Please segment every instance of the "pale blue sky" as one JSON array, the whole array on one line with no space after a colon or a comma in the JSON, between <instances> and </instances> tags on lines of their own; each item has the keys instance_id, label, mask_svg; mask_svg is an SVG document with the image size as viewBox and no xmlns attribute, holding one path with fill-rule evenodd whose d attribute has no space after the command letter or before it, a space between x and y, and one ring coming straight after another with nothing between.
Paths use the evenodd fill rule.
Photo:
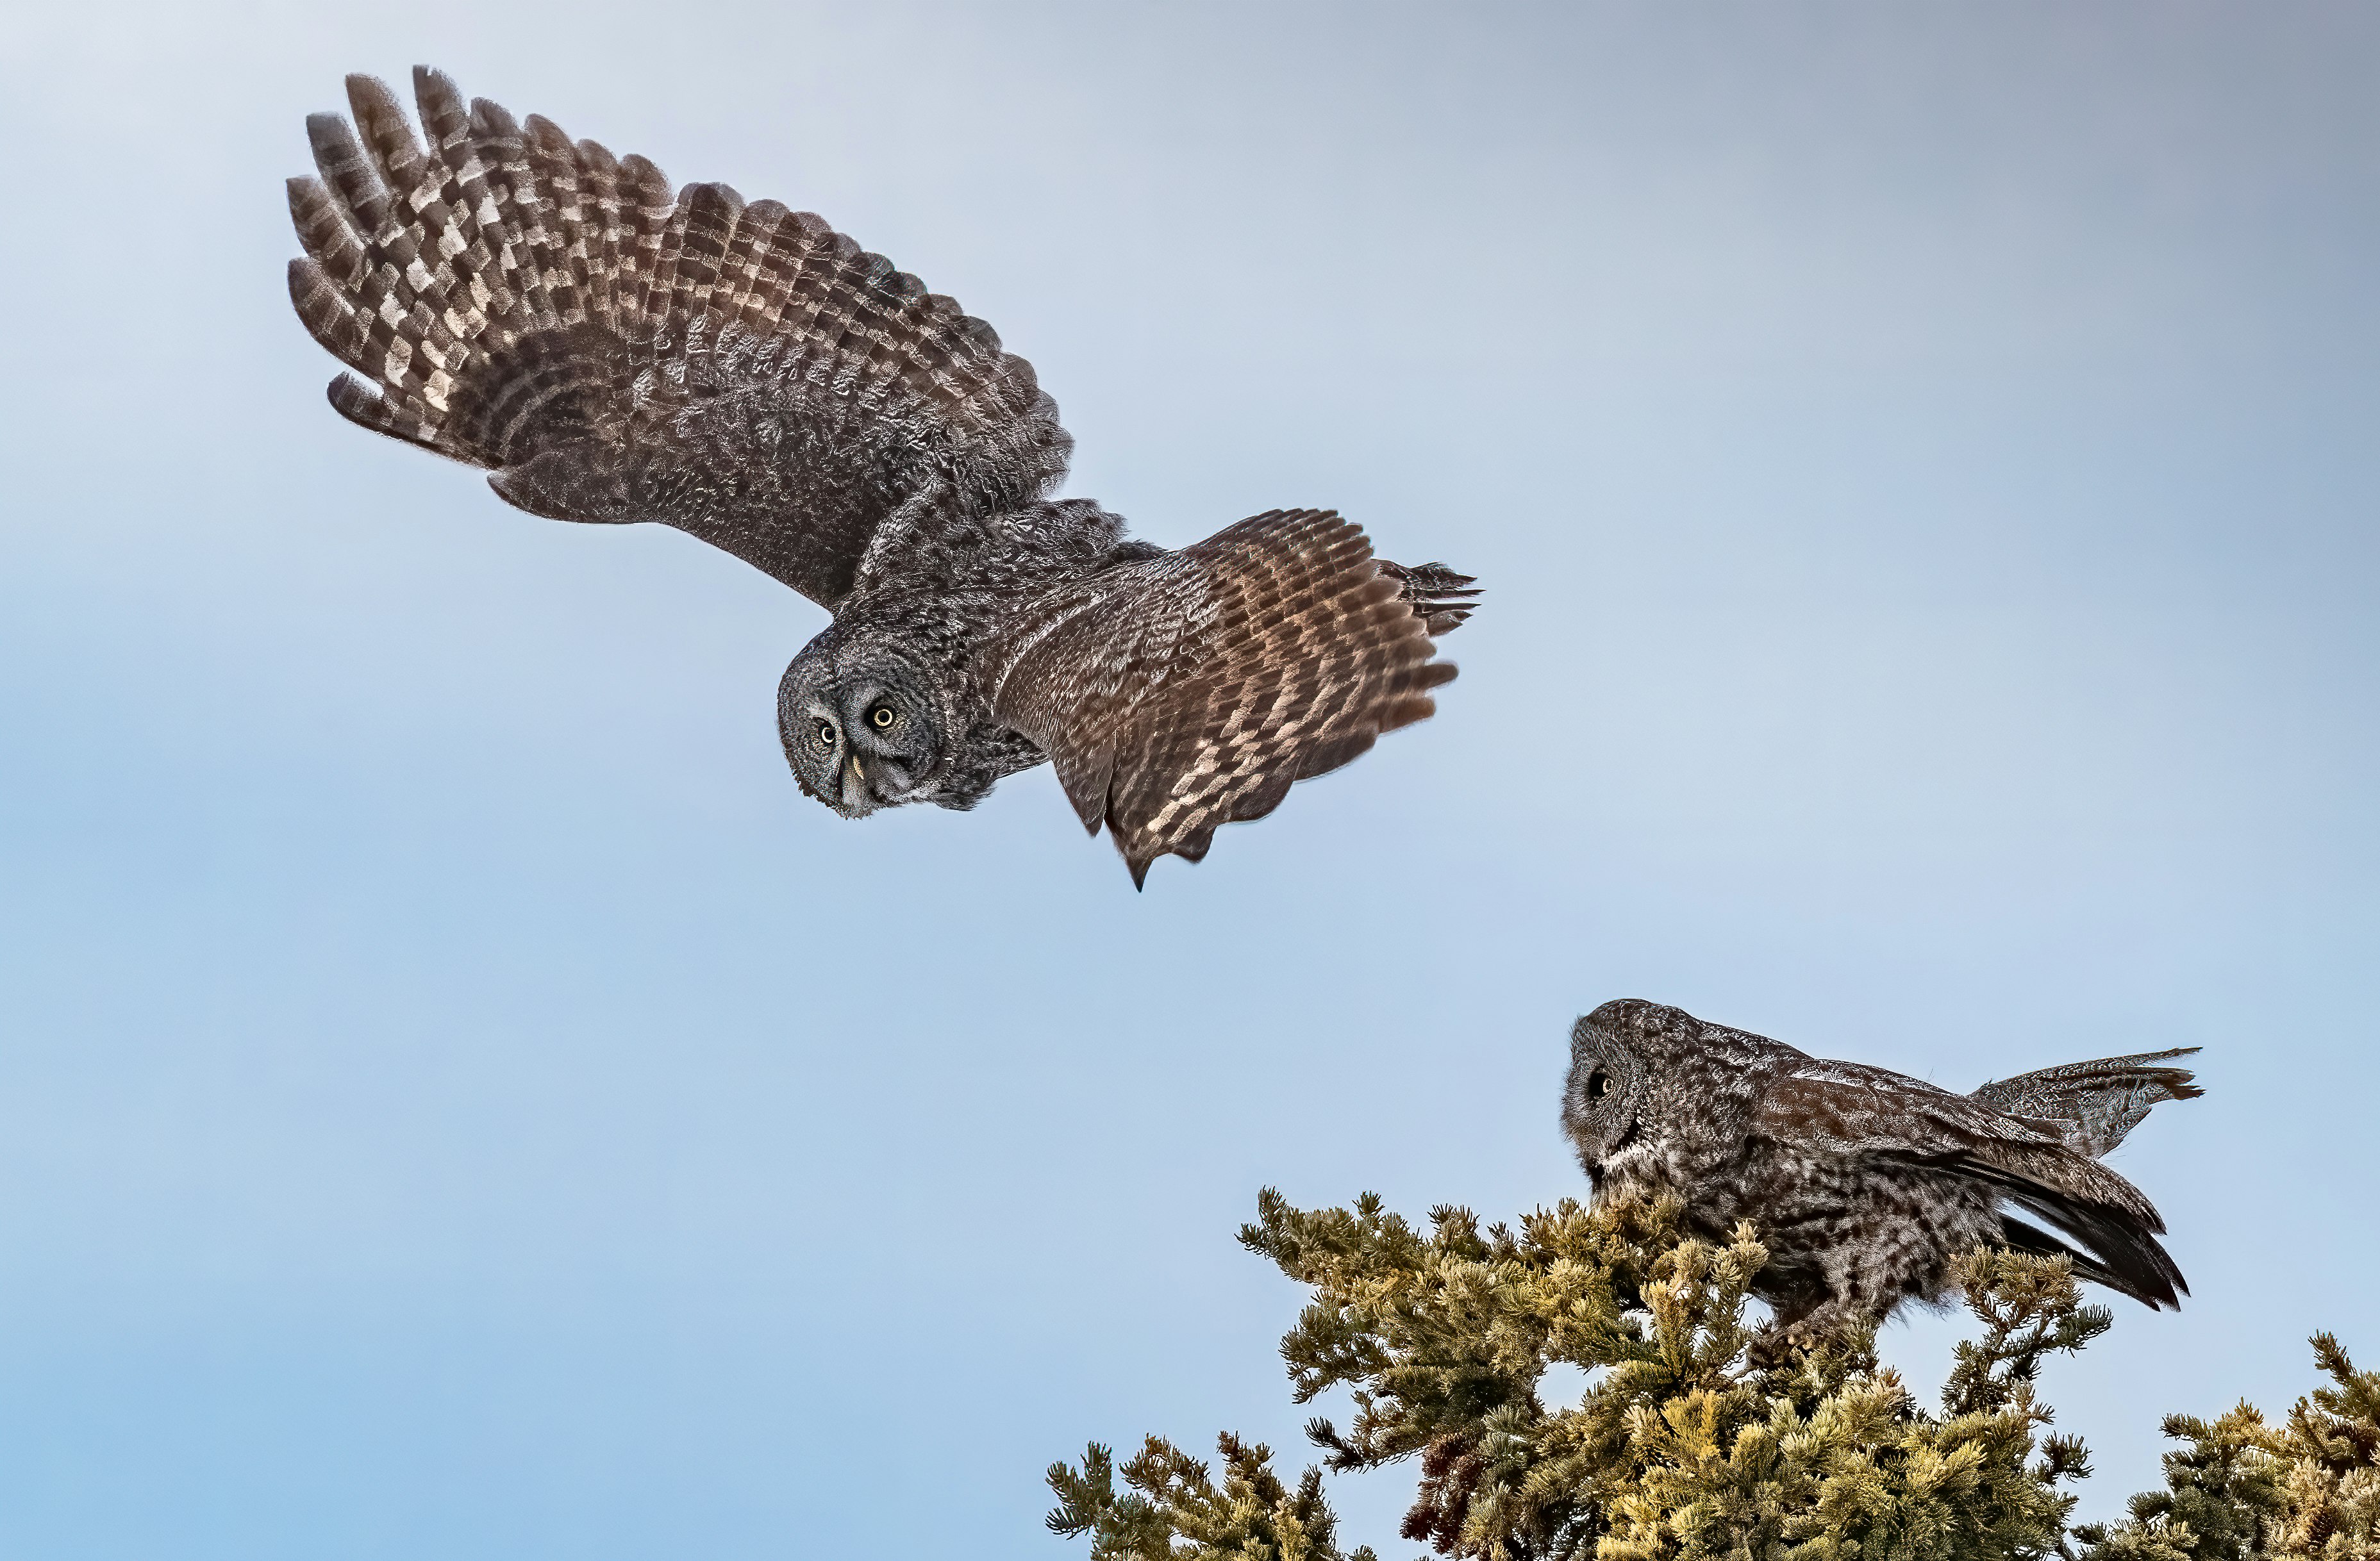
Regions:
<instances>
[{"instance_id":1,"label":"pale blue sky","mask_svg":"<svg viewBox=\"0 0 2380 1561\"><path fill-rule=\"evenodd\" d=\"M1949 1084L2107 1052L2201 1044L2204 1100L2158 1113L2117 1159L2165 1210L2195 1296L2178 1317L2134 1308L2046 1393L2096 1453L2088 1513L2155 1478L2158 1416L2300 1392L2318 1325L2380 1362L2374 830L2380 388L2380 13L2356 6L818 7L695 4L64 6L0 32L0 129L13 150L0 449L0 1551L20 1557L457 1558L1078 1554L1041 1531L1041 1468L1085 1442L1241 1429L1304 1457L1274 1348L1301 1295L1232 1241L1258 1189L1509 1214L1585 1190L1554 1126L1568 1020L1628 994ZM1039 369L1080 443L1074 482L1170 544L1272 505L1337 505L1400 558L1444 556L1489 587L1439 715L1135 894L1107 842L1086 842L1046 770L1014 779L972 817L921 808L848 825L798 796L775 745L774 680L822 614L735 561L668 531L566 527L505 509L471 473L361 434L322 404L331 365L287 312L282 184L348 69L401 77L415 61L669 170L812 209L991 321ZM1402 1470L1340 1485L1354 1534L1395 1555ZM1887 1340L1916 1379L1938 1380L1951 1325L1924 1320Z\"/></svg>"}]
</instances>

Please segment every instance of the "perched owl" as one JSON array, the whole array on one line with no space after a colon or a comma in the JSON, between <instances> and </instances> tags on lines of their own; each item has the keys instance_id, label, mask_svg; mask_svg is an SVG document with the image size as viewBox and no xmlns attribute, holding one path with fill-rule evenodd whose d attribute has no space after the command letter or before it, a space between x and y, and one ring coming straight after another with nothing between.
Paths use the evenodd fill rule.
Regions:
<instances>
[{"instance_id":1,"label":"perched owl","mask_svg":"<svg viewBox=\"0 0 2380 1561\"><path fill-rule=\"evenodd\" d=\"M1715 1240L1750 1219L1771 1253L1754 1292L1775 1306L1779 1325L1803 1334L1855 1319L1880 1320L1908 1299L1932 1304L1948 1297L1952 1260L1980 1244L2070 1257L2075 1274L2152 1306L2176 1306L2188 1286L2157 1239L2165 1224L2137 1188L2096 1161L2157 1101L2199 1095L2186 1070L2153 1067L2179 1051L2072 1065L1986 1085L1962 1096L1879 1068L1816 1059L1774 1040L1702 1022L1677 1009L1633 999L1609 1002L1575 1023L1562 1124L1599 1196L1630 1192L1680 1196L1690 1229Z\"/></svg>"},{"instance_id":2,"label":"perched owl","mask_svg":"<svg viewBox=\"0 0 2380 1561\"><path fill-rule=\"evenodd\" d=\"M1218 825L1269 814L1293 782L1349 762L1385 732L1432 713L1431 690L1455 675L1431 643L1472 611L1471 579L1435 563L1406 568L1374 557L1363 532L1329 511L1270 511L1174 552L1127 538L1123 519L1085 500L1051 501L1072 447L1051 401L987 325L808 215L710 183L674 193L655 165L460 95L443 75L419 68L413 79L426 148L387 87L369 77L347 79L355 127L329 114L307 121L318 177L291 180L289 202L304 256L288 269L294 307L314 338L354 370L330 385L334 408L361 426L489 470L497 494L532 514L584 522L662 521L726 550L828 609L833 622L791 661L778 690L780 735L800 788L848 818L918 801L966 809L1003 776L1049 759L1087 829L1108 828L1138 885L1158 854L1201 859Z\"/></svg>"}]
</instances>

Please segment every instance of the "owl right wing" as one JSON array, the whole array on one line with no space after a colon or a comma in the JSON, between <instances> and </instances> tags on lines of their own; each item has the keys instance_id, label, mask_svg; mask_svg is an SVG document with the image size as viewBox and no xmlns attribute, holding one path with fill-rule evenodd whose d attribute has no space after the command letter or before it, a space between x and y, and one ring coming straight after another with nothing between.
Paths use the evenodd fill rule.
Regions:
<instances>
[{"instance_id":1,"label":"owl right wing","mask_svg":"<svg viewBox=\"0 0 2380 1561\"><path fill-rule=\"evenodd\" d=\"M1046 595L985 657L985 680L996 716L1049 753L1062 785L1091 833L1106 824L1138 886L1158 854L1202 860L1220 824L1269 814L1294 782L1347 764L1388 732L1433 713L1429 691L1455 676L1453 665L1433 660L1432 625L1459 622L1471 596L1467 579L1431 564L1406 572L1376 561L1361 529L1328 512L1302 510L1260 514L1182 551L1126 562Z\"/></svg>"},{"instance_id":2,"label":"owl right wing","mask_svg":"<svg viewBox=\"0 0 2380 1561\"><path fill-rule=\"evenodd\" d=\"M2070 1257L2077 1273L2155 1307L2177 1305L2188 1288L2177 1265L2155 1239L2165 1231L2164 1221L2143 1193L2120 1175L2069 1147L2053 1131L2057 1124L2017 1120L1975 1099L1862 1065L1805 1058L1765 1091L1753 1115L1749 1131L1779 1144L1816 1146L1832 1153L1895 1160L1971 1178L2053 1228L2065 1240L2003 1216L2010 1242L2028 1251Z\"/></svg>"},{"instance_id":3,"label":"owl right wing","mask_svg":"<svg viewBox=\"0 0 2380 1561\"><path fill-rule=\"evenodd\" d=\"M388 88L367 76L347 79L356 129L334 115L308 120L319 176L290 181L289 204L305 256L289 266L292 303L315 339L356 371L330 385L333 406L361 426L487 469L500 496L532 514L574 521L664 521L723 548L832 610L844 598L884 526L1012 510L1039 496L1062 476L1071 442L1026 361L1003 353L991 329L809 215L766 200L747 206L725 185L693 185L674 197L659 170L639 156L621 159L533 115L524 127L485 99L466 104L446 77L421 67L413 78L426 151Z\"/></svg>"},{"instance_id":4,"label":"owl right wing","mask_svg":"<svg viewBox=\"0 0 2380 1561\"><path fill-rule=\"evenodd\" d=\"M2157 1103L2198 1097L2204 1092L2192 1083L2193 1074L2184 1068L2154 1066L2200 1050L2192 1047L2080 1062L2046 1069L1983 1084L1972 1095L2002 1113L2054 1125L2076 1152L2099 1159L2112 1151Z\"/></svg>"}]
</instances>

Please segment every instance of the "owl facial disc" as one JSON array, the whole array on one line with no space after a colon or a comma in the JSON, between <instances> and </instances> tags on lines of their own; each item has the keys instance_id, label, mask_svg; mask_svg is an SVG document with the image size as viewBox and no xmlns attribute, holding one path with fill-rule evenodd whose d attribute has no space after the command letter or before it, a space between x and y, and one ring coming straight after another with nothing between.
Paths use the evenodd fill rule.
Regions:
<instances>
[{"instance_id":1,"label":"owl facial disc","mask_svg":"<svg viewBox=\"0 0 2380 1561\"><path fill-rule=\"evenodd\" d=\"M788 667L778 694L781 736L790 767L803 790L845 817L858 818L881 808L930 799L939 781L944 751L941 705L907 659L879 646L862 653L813 643Z\"/></svg>"},{"instance_id":2,"label":"owl facial disc","mask_svg":"<svg viewBox=\"0 0 2380 1561\"><path fill-rule=\"evenodd\" d=\"M1598 1186L1612 1159L1637 1141L1645 1080L1644 1061L1615 1028L1597 1023L1606 1012L1599 1009L1597 1014L1580 1018L1572 1029L1571 1067L1563 1096L1562 1123L1585 1170Z\"/></svg>"}]
</instances>

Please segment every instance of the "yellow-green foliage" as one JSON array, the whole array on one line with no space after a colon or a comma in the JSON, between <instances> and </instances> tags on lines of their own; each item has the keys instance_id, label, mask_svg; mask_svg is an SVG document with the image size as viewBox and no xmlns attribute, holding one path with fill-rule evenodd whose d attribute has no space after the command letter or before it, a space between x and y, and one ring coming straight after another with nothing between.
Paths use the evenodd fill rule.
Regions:
<instances>
[{"instance_id":1,"label":"yellow-green foliage","mask_svg":"<svg viewBox=\"0 0 2380 1561\"><path fill-rule=\"evenodd\" d=\"M1152 1435L1140 1454L1121 1468L1128 1491L1115 1489L1116 1468L1109 1449L1093 1444L1080 1470L1053 1464L1048 1478L1062 1505L1048 1519L1052 1531L1068 1535L1093 1532L1092 1555L1099 1561L1146 1557L1220 1561L1377 1561L1370 1548L1342 1554L1334 1543L1335 1520L1321 1493L1321 1471L1308 1468L1292 1493L1269 1469L1270 1449L1261 1444L1247 1445L1227 1432L1218 1438L1226 1475L1218 1486L1207 1466Z\"/></svg>"},{"instance_id":2,"label":"yellow-green foliage","mask_svg":"<svg viewBox=\"0 0 2380 1561\"><path fill-rule=\"evenodd\" d=\"M2084 1561L2255 1561L2284 1557L2325 1561L2373 1561L2380 1556L2380 1373L2358 1372L2335 1337L2321 1333L2313 1341L2318 1365L2333 1385L2299 1400L2285 1425L2277 1428L2245 1402L2213 1422L2176 1414L2164 1422L2165 1434L2187 1445L2164 1458L2168 1488L2133 1496L2127 1522L2078 1527Z\"/></svg>"},{"instance_id":3,"label":"yellow-green foliage","mask_svg":"<svg viewBox=\"0 0 2380 1561\"><path fill-rule=\"evenodd\" d=\"M2063 1263L1978 1252L1962 1276L1982 1332L1962 1349L1939 1413L1920 1409L1864 1333L1805 1350L1780 1349L1744 1320L1748 1286L1767 1255L1747 1227L1722 1247L1682 1237L1674 1204L1583 1208L1572 1202L1483 1232L1468 1210L1439 1209L1426 1235L1367 1196L1350 1210L1298 1211L1268 1191L1242 1240L1314 1293L1281 1348L1299 1402L1344 1385L1357 1411L1345 1433L1320 1420L1307 1429L1339 1471L1419 1455L1421 1483L1402 1532L1448 1555L1505 1561L1721 1556L1795 1561L2027 1557L2056 1552L2073 1500L2060 1487L2084 1471L2080 1445L2043 1434L2049 1413L2034 1397L2033 1377L2046 1353L2077 1349L2108 1325L2105 1310L2082 1305ZM1221 1484L1204 1465L1156 1438L1118 1473L1106 1448L1051 1470L1053 1531L1090 1536L1094 1561L1354 1561L1370 1554L1338 1550L1318 1470L1289 1490L1269 1471L1268 1452L1224 1437ZM1536 1387L1555 1361L1585 1367L1590 1377L1579 1403L1548 1409Z\"/></svg>"}]
</instances>

